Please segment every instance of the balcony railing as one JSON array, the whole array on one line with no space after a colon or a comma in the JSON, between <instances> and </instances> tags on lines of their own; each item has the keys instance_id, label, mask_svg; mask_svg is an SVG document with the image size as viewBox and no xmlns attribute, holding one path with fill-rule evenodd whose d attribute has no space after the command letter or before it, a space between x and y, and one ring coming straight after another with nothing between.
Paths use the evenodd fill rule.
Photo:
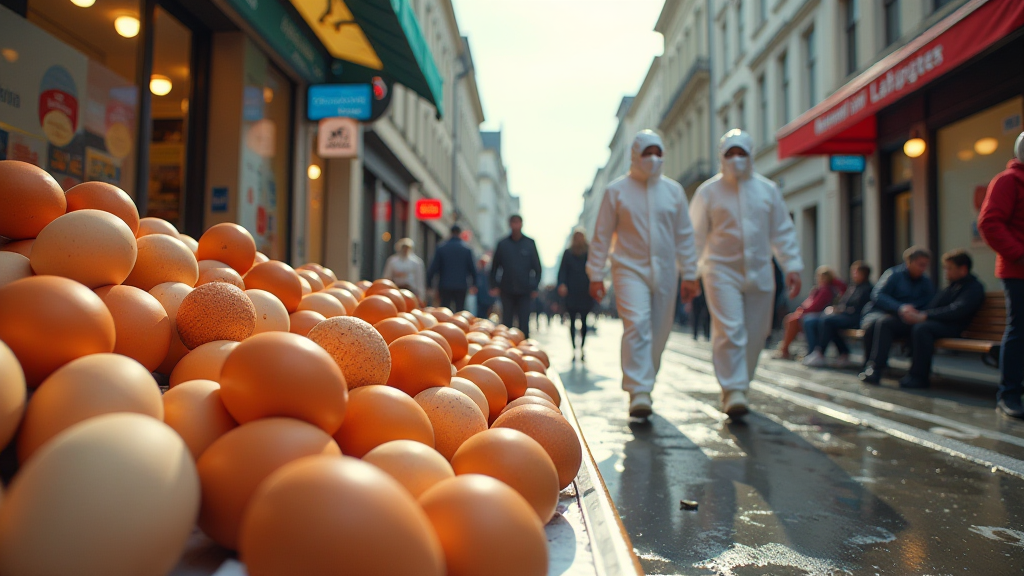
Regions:
<instances>
[{"instance_id":1,"label":"balcony railing","mask_svg":"<svg viewBox=\"0 0 1024 576\"><path fill-rule=\"evenodd\" d=\"M710 74L710 59L706 57L698 57L695 60L685 75L684 75L671 99L670 98L660 121L664 123L672 111L675 105L691 86L696 78L699 74Z\"/></svg>"}]
</instances>

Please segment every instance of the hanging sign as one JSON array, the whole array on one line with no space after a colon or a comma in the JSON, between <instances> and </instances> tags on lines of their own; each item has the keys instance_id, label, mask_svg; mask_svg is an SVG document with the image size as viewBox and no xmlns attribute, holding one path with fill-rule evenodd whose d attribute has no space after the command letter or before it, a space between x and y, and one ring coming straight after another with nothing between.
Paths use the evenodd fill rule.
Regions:
<instances>
[{"instance_id":1,"label":"hanging sign","mask_svg":"<svg viewBox=\"0 0 1024 576\"><path fill-rule=\"evenodd\" d=\"M317 138L317 147L318 155L322 158L357 158L359 154L359 122L351 118L324 118L319 124Z\"/></svg>"},{"instance_id":2,"label":"hanging sign","mask_svg":"<svg viewBox=\"0 0 1024 576\"><path fill-rule=\"evenodd\" d=\"M437 199L421 199L416 201L415 210L415 215L418 220L436 220L441 218L443 213L441 200Z\"/></svg>"}]
</instances>

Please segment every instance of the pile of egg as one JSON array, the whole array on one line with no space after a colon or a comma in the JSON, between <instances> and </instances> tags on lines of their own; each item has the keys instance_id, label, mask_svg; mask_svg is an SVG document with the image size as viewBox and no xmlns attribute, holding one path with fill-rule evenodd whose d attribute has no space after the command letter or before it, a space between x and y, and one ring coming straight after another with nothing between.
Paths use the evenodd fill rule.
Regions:
<instances>
[{"instance_id":1,"label":"pile of egg","mask_svg":"<svg viewBox=\"0 0 1024 576\"><path fill-rule=\"evenodd\" d=\"M386 280L347 282L315 263L296 269L258 253L252 236L240 225L214 224L196 241L159 218L140 218L131 197L112 185L88 181L64 192L48 173L24 162L0 161L0 443L15 470L0 499L0 575L36 574L168 574L177 565L195 526L220 545L237 553L251 575L343 573L381 576L542 575L548 566L544 525L554 517L560 490L571 484L583 459L578 437L560 411L560 391L546 375L548 356L518 330L444 308L422 308L414 295ZM170 385L162 395L158 379Z\"/></svg>"}]
</instances>

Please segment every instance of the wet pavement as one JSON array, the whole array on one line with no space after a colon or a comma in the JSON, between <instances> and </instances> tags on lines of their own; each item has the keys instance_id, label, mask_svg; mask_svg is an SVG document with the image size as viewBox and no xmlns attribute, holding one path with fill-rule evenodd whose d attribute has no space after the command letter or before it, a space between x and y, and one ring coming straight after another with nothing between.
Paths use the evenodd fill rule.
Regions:
<instances>
[{"instance_id":1,"label":"wet pavement","mask_svg":"<svg viewBox=\"0 0 1024 576\"><path fill-rule=\"evenodd\" d=\"M573 362L567 328L557 323L534 334L550 355L553 369L560 374L589 445L647 574L794 575L859 574L1024 574L1024 424L998 417L994 410L994 389L939 381L935 389L910 393L896 389L894 381L877 388L860 384L852 372L806 369L792 362L764 361L749 396L754 413L741 422L730 422L717 410L719 389L713 375L707 342L695 343L689 335L673 332L653 396L655 414L647 423L628 420L625 393L620 390L619 351L621 324L616 320L600 320L597 335L588 337L586 363ZM681 500L697 501L697 510L681 510Z\"/></svg>"}]
</instances>

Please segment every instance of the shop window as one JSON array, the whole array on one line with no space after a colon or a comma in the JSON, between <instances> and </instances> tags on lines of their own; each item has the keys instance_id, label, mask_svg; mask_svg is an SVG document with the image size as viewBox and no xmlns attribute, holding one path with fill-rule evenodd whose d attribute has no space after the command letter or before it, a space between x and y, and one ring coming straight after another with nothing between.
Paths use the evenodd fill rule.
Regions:
<instances>
[{"instance_id":1,"label":"shop window","mask_svg":"<svg viewBox=\"0 0 1024 576\"><path fill-rule=\"evenodd\" d=\"M845 174L847 197L848 257L850 263L860 260L865 258L864 244L864 238L863 175L859 173Z\"/></svg>"},{"instance_id":2,"label":"shop window","mask_svg":"<svg viewBox=\"0 0 1024 576\"><path fill-rule=\"evenodd\" d=\"M902 262L902 252L913 244L912 217L913 209L911 187L913 170L911 161L900 148L882 155L883 163L882 212L882 224L880 232L882 243L882 261L879 263L883 269Z\"/></svg>"},{"instance_id":3,"label":"shop window","mask_svg":"<svg viewBox=\"0 0 1024 576\"><path fill-rule=\"evenodd\" d=\"M904 184L910 182L913 174L912 161L900 148L890 154L890 160L891 172L889 186Z\"/></svg>"},{"instance_id":4,"label":"shop window","mask_svg":"<svg viewBox=\"0 0 1024 576\"><path fill-rule=\"evenodd\" d=\"M893 249L891 257L893 263L902 262L902 253L913 244L912 222L913 204L911 191L907 190L893 195Z\"/></svg>"},{"instance_id":5,"label":"shop window","mask_svg":"<svg viewBox=\"0 0 1024 576\"><path fill-rule=\"evenodd\" d=\"M844 25L846 57L846 74L852 74L857 71L857 32L859 17L859 0L846 0L845 9L845 21Z\"/></svg>"}]
</instances>

